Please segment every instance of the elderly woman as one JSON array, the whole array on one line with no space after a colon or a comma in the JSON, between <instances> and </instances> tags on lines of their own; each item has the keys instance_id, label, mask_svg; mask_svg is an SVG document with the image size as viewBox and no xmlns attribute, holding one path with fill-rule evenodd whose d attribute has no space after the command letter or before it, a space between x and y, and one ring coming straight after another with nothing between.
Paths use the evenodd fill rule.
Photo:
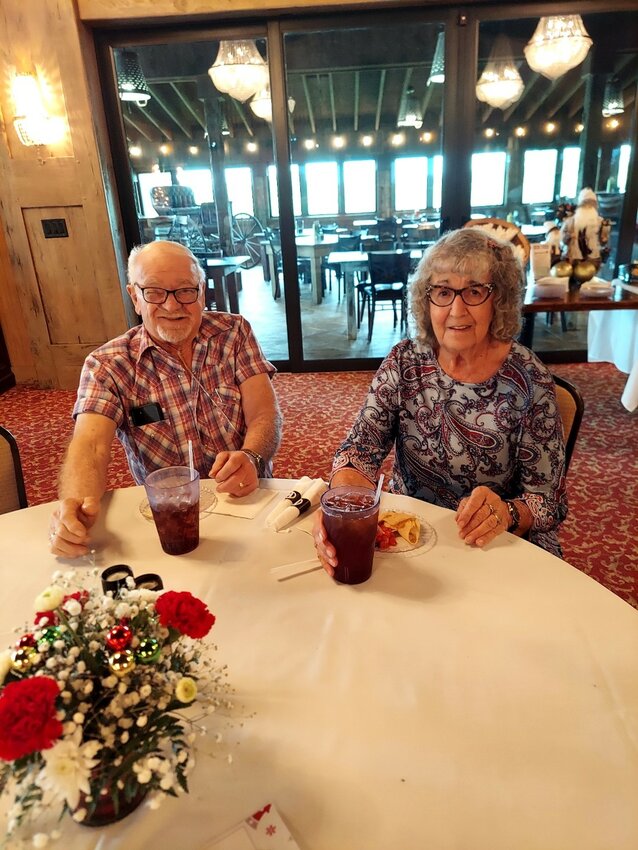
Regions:
<instances>
[{"instance_id":1,"label":"elderly woman","mask_svg":"<svg viewBox=\"0 0 638 850\"><path fill-rule=\"evenodd\" d=\"M553 553L561 556L556 530L566 516L565 463L562 429L551 375L535 354L514 340L519 330L523 275L521 266L508 243L500 242L476 227L447 233L426 252L417 269L412 286L412 308L417 330L417 340L405 339L393 348L377 371L364 404L350 432L335 455L331 486L346 484L373 486L386 455L396 449L390 490L455 510L459 536L468 544L483 546L507 531L526 538ZM315 545L324 567L332 576L337 557L320 518L314 528Z\"/></svg>"}]
</instances>

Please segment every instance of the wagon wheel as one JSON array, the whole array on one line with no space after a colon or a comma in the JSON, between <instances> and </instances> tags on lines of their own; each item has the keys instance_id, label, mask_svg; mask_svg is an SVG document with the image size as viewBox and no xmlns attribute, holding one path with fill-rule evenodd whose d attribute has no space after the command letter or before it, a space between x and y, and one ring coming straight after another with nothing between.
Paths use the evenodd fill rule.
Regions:
<instances>
[{"instance_id":1,"label":"wagon wheel","mask_svg":"<svg viewBox=\"0 0 638 850\"><path fill-rule=\"evenodd\" d=\"M261 260L261 240L265 238L263 227L255 217L249 214L239 213L233 216L232 223L232 237L235 249L240 254L245 254L250 256L249 260L242 264L242 268L249 269L257 265Z\"/></svg>"}]
</instances>

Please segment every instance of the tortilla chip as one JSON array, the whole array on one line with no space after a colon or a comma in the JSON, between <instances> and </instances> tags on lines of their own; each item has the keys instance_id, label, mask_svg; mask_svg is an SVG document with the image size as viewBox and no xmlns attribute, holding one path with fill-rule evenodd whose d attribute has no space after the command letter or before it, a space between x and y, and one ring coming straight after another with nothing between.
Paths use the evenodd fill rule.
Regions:
<instances>
[{"instance_id":1,"label":"tortilla chip","mask_svg":"<svg viewBox=\"0 0 638 850\"><path fill-rule=\"evenodd\" d=\"M420 523L418 518L412 514L391 510L387 511L382 511L379 516L379 522L384 524L397 531L397 533L411 545L415 546L418 542L420 533Z\"/></svg>"}]
</instances>

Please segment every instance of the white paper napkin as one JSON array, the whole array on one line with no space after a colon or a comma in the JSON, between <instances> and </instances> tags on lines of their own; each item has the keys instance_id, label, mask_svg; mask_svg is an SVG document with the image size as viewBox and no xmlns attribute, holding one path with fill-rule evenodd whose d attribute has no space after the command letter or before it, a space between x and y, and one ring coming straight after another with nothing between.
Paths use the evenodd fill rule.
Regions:
<instances>
[{"instance_id":1,"label":"white paper napkin","mask_svg":"<svg viewBox=\"0 0 638 850\"><path fill-rule=\"evenodd\" d=\"M246 496L238 497L216 491L217 502L211 512L214 514L219 514L249 519L253 519L258 516L261 512L278 494L277 490L259 488Z\"/></svg>"}]
</instances>

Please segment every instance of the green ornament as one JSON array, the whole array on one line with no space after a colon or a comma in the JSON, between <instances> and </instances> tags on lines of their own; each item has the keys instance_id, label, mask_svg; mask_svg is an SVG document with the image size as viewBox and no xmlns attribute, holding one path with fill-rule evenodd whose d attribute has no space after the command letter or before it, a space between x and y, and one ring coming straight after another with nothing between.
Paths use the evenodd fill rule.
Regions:
<instances>
[{"instance_id":1,"label":"green ornament","mask_svg":"<svg viewBox=\"0 0 638 850\"><path fill-rule=\"evenodd\" d=\"M11 661L13 669L23 672L29 670L33 662L33 657L36 653L35 647L23 647L13 651L11 654Z\"/></svg>"},{"instance_id":2,"label":"green ornament","mask_svg":"<svg viewBox=\"0 0 638 850\"><path fill-rule=\"evenodd\" d=\"M141 640L136 653L136 660L143 664L148 664L156 662L159 658L161 653L161 648L157 639L150 637L148 637Z\"/></svg>"},{"instance_id":3,"label":"green ornament","mask_svg":"<svg viewBox=\"0 0 638 850\"><path fill-rule=\"evenodd\" d=\"M38 642L38 647L42 649L41 644L45 643L52 645L54 642L63 638L63 633L58 626L50 626L45 628Z\"/></svg>"}]
</instances>

